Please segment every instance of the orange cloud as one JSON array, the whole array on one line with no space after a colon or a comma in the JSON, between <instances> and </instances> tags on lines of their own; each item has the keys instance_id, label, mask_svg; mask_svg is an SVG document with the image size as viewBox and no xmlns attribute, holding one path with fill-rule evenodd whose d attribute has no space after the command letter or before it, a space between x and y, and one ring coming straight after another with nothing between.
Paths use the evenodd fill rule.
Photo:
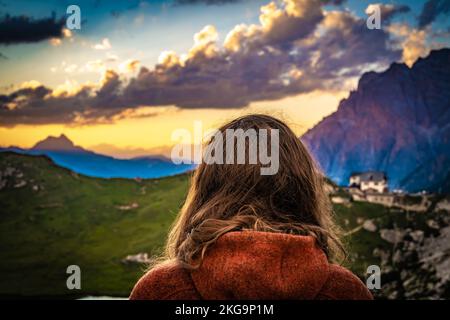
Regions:
<instances>
[{"instance_id":1,"label":"orange cloud","mask_svg":"<svg viewBox=\"0 0 450 320\"><path fill-rule=\"evenodd\" d=\"M396 23L389 26L389 31L395 36L401 38L402 59L407 65L411 67L414 62L420 57L424 57L429 53L430 49L426 42L428 34L426 29L419 29L413 28L405 24L400 24Z\"/></svg>"}]
</instances>

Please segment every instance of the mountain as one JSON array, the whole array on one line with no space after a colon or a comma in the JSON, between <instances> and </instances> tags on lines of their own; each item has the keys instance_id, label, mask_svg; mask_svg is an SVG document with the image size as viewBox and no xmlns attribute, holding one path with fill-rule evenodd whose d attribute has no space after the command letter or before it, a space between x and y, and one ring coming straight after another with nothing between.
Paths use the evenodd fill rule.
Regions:
<instances>
[{"instance_id":1,"label":"mountain","mask_svg":"<svg viewBox=\"0 0 450 320\"><path fill-rule=\"evenodd\" d=\"M157 178L179 174L193 169L194 165L183 164L179 165L175 164L169 159L158 156L151 156L128 159L118 159L109 156L103 155L87 150L75 145L69 138L62 134L58 137L50 136L34 145L31 149L22 149L13 147L0 149L0 151L10 151L23 154L36 155L46 155L58 165L84 175L103 178Z\"/></svg>"},{"instance_id":2,"label":"mountain","mask_svg":"<svg viewBox=\"0 0 450 320\"><path fill-rule=\"evenodd\" d=\"M74 145L72 141L63 134L58 137L50 136L43 140L38 142L32 148L32 150L40 150L55 151L78 152L84 152L85 150L80 147Z\"/></svg>"},{"instance_id":3,"label":"mountain","mask_svg":"<svg viewBox=\"0 0 450 320\"><path fill-rule=\"evenodd\" d=\"M171 151L171 146L161 146L148 148L138 147L122 147L124 146L119 147L106 143L103 143L91 146L90 145L90 150L97 153L102 154L113 154L115 158L123 159L127 159L147 156L150 155L164 155L170 157Z\"/></svg>"},{"instance_id":4,"label":"mountain","mask_svg":"<svg viewBox=\"0 0 450 320\"><path fill-rule=\"evenodd\" d=\"M351 92L348 98L341 101L336 112L325 118L301 137L314 155L327 175L339 184L344 185L348 183L349 175L355 171L383 171L387 173L390 187L413 191L427 190L441 192L450 192L448 180L450 175L450 49L433 50L427 58L419 58L410 69L404 64L395 63L382 73L369 72L362 76L355 91Z\"/></svg>"}]
</instances>

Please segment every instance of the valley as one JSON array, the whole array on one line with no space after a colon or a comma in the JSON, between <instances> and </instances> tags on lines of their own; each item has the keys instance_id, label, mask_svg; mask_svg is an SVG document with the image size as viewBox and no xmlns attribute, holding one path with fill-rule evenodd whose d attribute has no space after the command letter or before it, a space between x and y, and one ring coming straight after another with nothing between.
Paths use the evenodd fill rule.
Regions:
<instances>
[{"instance_id":1,"label":"valley","mask_svg":"<svg viewBox=\"0 0 450 320\"><path fill-rule=\"evenodd\" d=\"M4 151L0 156L0 272L9 276L0 278L0 296L28 297L32 296L70 298L93 296L127 297L135 282L145 272L146 264L154 255L160 253L169 227L184 201L189 183L189 175L185 174L159 179L106 179L86 177L55 165L48 157L24 155ZM365 281L367 267L373 264L380 265L382 272L382 288L373 294L378 298L387 299L426 298L450 298L449 275L450 252L446 243L450 243L450 213L438 204L449 200L442 196L436 196L427 212L413 212L366 202L352 202L334 205L335 217L345 234L344 238L349 254L344 264ZM79 265L82 273L81 290L67 290L66 285L66 267L73 264ZM342 189L335 186L329 188L330 196L350 196Z\"/></svg>"}]
</instances>

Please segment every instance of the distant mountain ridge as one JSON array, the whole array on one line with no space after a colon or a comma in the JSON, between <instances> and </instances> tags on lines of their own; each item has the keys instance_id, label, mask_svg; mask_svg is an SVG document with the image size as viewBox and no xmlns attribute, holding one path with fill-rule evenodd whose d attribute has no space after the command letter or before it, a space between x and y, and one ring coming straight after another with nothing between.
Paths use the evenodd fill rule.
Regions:
<instances>
[{"instance_id":1,"label":"distant mountain ridge","mask_svg":"<svg viewBox=\"0 0 450 320\"><path fill-rule=\"evenodd\" d=\"M301 137L314 155L327 175L339 184L346 184L352 171L386 171L391 188L399 188L409 191L425 190L443 192L450 192L448 180L450 171L450 49L439 49L431 52L428 57L418 59L411 69L404 64L395 63L382 73L371 72L365 73L360 79L357 90L350 93L349 97L341 101L337 111L325 118Z\"/></svg>"},{"instance_id":2,"label":"distant mountain ridge","mask_svg":"<svg viewBox=\"0 0 450 320\"><path fill-rule=\"evenodd\" d=\"M14 147L6 148L0 148L0 151L10 151L23 154L36 155L45 155L52 159L57 165L87 176L105 178L157 178L179 174L194 169L194 165L183 164L179 165L175 164L169 159L162 156L148 156L129 159L117 159L113 157L100 154L87 150L75 145L66 135L62 134L58 137L50 136L39 142L29 149L23 149Z\"/></svg>"},{"instance_id":3,"label":"distant mountain ridge","mask_svg":"<svg viewBox=\"0 0 450 320\"><path fill-rule=\"evenodd\" d=\"M43 140L36 143L31 149L34 150L48 150L58 151L81 152L86 152L83 148L76 146L74 144L66 135L62 134L59 137L49 136Z\"/></svg>"}]
</instances>

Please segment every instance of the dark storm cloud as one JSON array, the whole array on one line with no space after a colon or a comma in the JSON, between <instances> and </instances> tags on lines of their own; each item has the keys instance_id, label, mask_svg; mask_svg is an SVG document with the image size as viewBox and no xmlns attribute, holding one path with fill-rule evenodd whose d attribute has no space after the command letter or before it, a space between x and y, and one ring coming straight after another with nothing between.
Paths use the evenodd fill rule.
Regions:
<instances>
[{"instance_id":1,"label":"dark storm cloud","mask_svg":"<svg viewBox=\"0 0 450 320\"><path fill-rule=\"evenodd\" d=\"M307 51L312 52L320 52L320 56L315 59L315 64L312 71L319 79L341 80L336 75L353 76L358 76L361 72L360 68L374 62L383 64L387 64L400 58L401 54L400 50L394 50L387 45L389 41L389 34L383 29L375 30L371 30L366 27L366 21L349 14L342 12L334 12L327 17L329 29L320 39L311 45L306 47ZM374 52L378 56L374 59Z\"/></svg>"},{"instance_id":2,"label":"dark storm cloud","mask_svg":"<svg viewBox=\"0 0 450 320\"><path fill-rule=\"evenodd\" d=\"M10 45L13 44L38 42L44 40L52 38L61 38L63 35L62 31L65 23L65 18L57 19L54 15L48 18L36 19L26 16L14 16L6 15L0 18L0 44Z\"/></svg>"},{"instance_id":3,"label":"dark storm cloud","mask_svg":"<svg viewBox=\"0 0 450 320\"><path fill-rule=\"evenodd\" d=\"M42 86L31 88L20 89L9 95L0 95L0 124L3 126L11 126L21 123L43 124L54 123L73 123L81 114L88 113L92 114L91 119L97 117L113 115L106 110L102 112L92 107L94 105L93 90L88 87L82 88L79 92L72 96L68 95L54 96L50 95L53 91L49 88Z\"/></svg>"},{"instance_id":4,"label":"dark storm cloud","mask_svg":"<svg viewBox=\"0 0 450 320\"><path fill-rule=\"evenodd\" d=\"M425 27L430 24L440 15L448 15L450 12L450 0L429 0L424 3L421 13L418 18L418 24L420 28Z\"/></svg>"},{"instance_id":5,"label":"dark storm cloud","mask_svg":"<svg viewBox=\"0 0 450 320\"><path fill-rule=\"evenodd\" d=\"M56 94L48 88L17 92L0 98L0 126L11 126L18 124L93 122L107 120L121 115L125 111L141 106L160 106L175 105L181 108L220 108L243 107L254 101L275 100L291 95L310 92L319 89L342 89L343 82L350 77L359 76L366 67L374 63L387 64L400 58L401 52L393 48L386 30L368 30L364 20L347 11L333 11L326 13L321 9L325 1L314 0L306 1L285 0L286 6L278 6L274 3L263 7L260 15L261 25L237 25L225 38L223 45L217 42L218 35L214 27L208 26L195 35L195 43L184 58L172 52L162 54L158 63L153 69L142 67L137 76L125 82L115 71L106 71L99 88L83 87L75 94Z\"/></svg>"}]
</instances>

